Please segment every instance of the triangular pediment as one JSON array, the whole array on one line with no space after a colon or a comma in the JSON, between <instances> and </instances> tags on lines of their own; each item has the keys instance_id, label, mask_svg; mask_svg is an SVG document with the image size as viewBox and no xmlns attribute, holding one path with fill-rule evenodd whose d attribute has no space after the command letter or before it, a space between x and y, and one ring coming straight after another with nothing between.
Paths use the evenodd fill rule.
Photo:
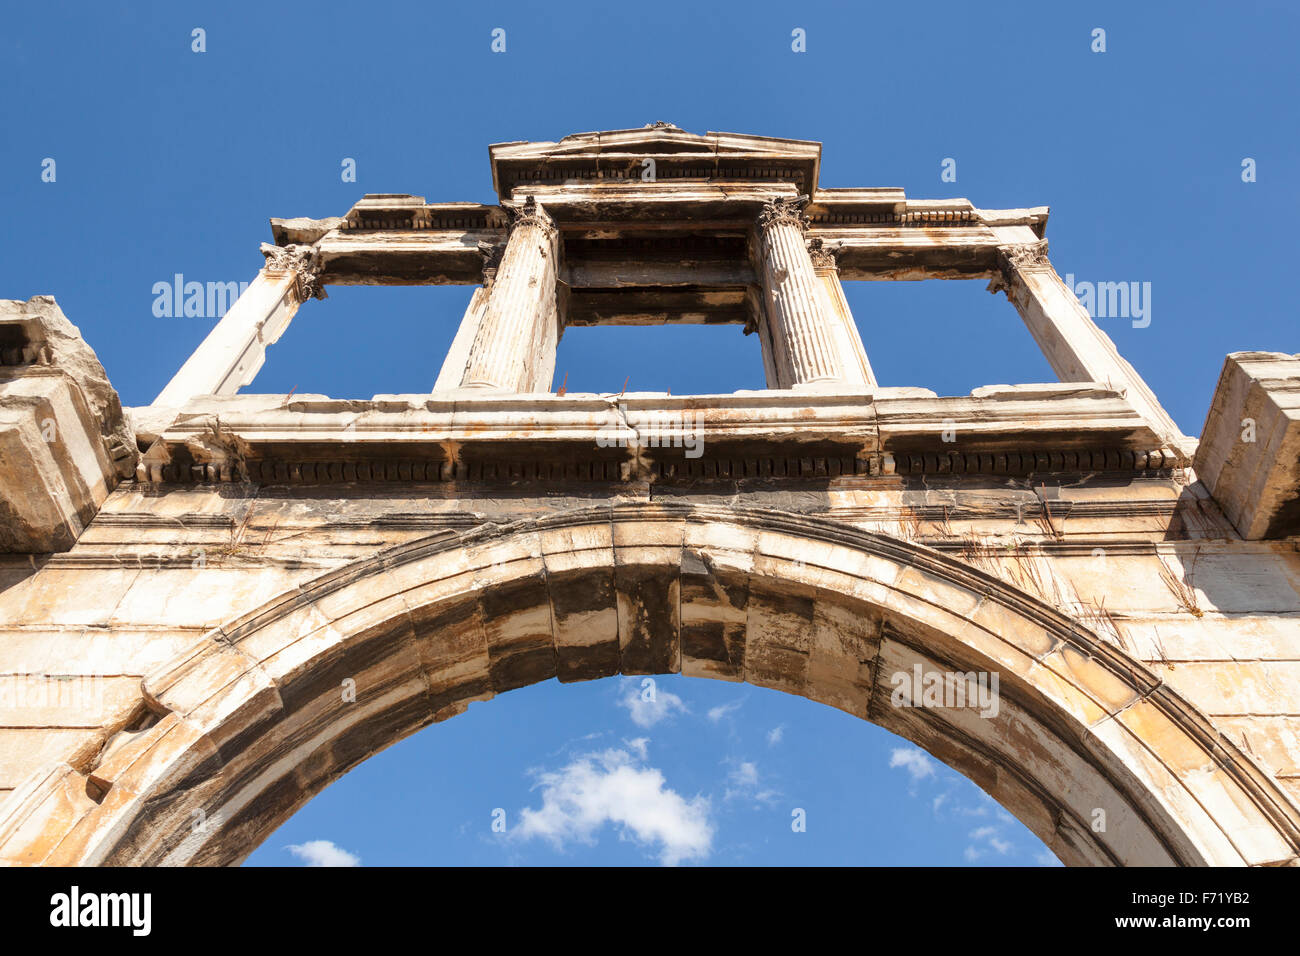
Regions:
<instances>
[{"instance_id":1,"label":"triangular pediment","mask_svg":"<svg viewBox=\"0 0 1300 956\"><path fill-rule=\"evenodd\" d=\"M635 129L585 132L566 136L557 142L513 142L490 146L494 185L501 199L508 199L514 187L523 183L549 184L642 178L652 159L655 179L680 180L689 179L793 182L805 194L816 190L821 148L818 142L712 131L704 134L691 133L666 122Z\"/></svg>"}]
</instances>

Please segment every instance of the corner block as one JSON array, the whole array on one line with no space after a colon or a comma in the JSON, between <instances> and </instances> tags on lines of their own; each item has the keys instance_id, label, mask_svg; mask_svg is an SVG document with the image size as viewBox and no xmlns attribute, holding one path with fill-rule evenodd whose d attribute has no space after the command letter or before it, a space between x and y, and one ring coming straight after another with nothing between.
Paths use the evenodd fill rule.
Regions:
<instances>
[{"instance_id":1,"label":"corner block","mask_svg":"<svg viewBox=\"0 0 1300 956\"><path fill-rule=\"evenodd\" d=\"M1283 538L1300 533L1300 356L1274 352L1236 352L1227 356L1194 460L1196 473L1242 536L1250 540Z\"/></svg>"},{"instance_id":2,"label":"corner block","mask_svg":"<svg viewBox=\"0 0 1300 956\"><path fill-rule=\"evenodd\" d=\"M69 550L120 479L133 473L139 454L119 400L95 354L50 296L35 296L26 302L0 299L0 552L44 553Z\"/></svg>"}]
</instances>

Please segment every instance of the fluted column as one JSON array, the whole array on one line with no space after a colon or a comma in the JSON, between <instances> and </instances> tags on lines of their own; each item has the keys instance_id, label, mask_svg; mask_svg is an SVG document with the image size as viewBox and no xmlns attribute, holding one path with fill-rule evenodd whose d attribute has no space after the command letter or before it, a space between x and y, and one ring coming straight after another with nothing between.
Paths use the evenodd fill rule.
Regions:
<instances>
[{"instance_id":1,"label":"fluted column","mask_svg":"<svg viewBox=\"0 0 1300 956\"><path fill-rule=\"evenodd\" d=\"M477 247L483 259L483 284L475 289L446 356L434 386L434 392L459 389L465 377L473 347L490 299L490 295L505 247L504 243L490 243L480 242Z\"/></svg>"},{"instance_id":2,"label":"fluted column","mask_svg":"<svg viewBox=\"0 0 1300 956\"><path fill-rule=\"evenodd\" d=\"M520 210L506 209L512 219L510 233L469 356L461 387L478 387L520 392L549 390L554 367L558 327L556 308L556 282L559 252L558 231L553 221L531 196Z\"/></svg>"},{"instance_id":3,"label":"fluted column","mask_svg":"<svg viewBox=\"0 0 1300 956\"><path fill-rule=\"evenodd\" d=\"M842 377L846 387L874 388L877 383L841 284L838 271L837 251L824 248L821 238L808 241L809 255L826 301L828 321L837 340L837 350L842 362Z\"/></svg>"},{"instance_id":4,"label":"fluted column","mask_svg":"<svg viewBox=\"0 0 1300 956\"><path fill-rule=\"evenodd\" d=\"M837 353L836 342L825 313L825 301L804 240L806 220L802 213L800 201L779 199L766 204L758 219L758 245L760 280L763 288L773 352L772 358L780 387L788 388L817 383L833 383L840 379L842 364Z\"/></svg>"},{"instance_id":5,"label":"fluted column","mask_svg":"<svg viewBox=\"0 0 1300 956\"><path fill-rule=\"evenodd\" d=\"M180 407L197 395L234 395L240 387L250 383L264 363L266 347L278 340L303 302L309 297L326 298L318 277L319 270L316 251L313 247L300 245L278 246L262 243L261 250L267 261L262 269L154 401L159 406Z\"/></svg>"},{"instance_id":6,"label":"fluted column","mask_svg":"<svg viewBox=\"0 0 1300 956\"><path fill-rule=\"evenodd\" d=\"M471 351L487 307L490 296L489 290L485 287L478 287L474 291L442 366L434 386L435 392L459 388L465 376Z\"/></svg>"}]
</instances>

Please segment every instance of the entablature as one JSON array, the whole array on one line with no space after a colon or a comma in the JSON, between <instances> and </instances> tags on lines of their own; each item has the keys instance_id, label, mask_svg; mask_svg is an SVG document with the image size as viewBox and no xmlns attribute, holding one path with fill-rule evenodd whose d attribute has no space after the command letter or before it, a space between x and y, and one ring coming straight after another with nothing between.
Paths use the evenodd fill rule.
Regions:
<instances>
[{"instance_id":1,"label":"entablature","mask_svg":"<svg viewBox=\"0 0 1300 956\"><path fill-rule=\"evenodd\" d=\"M1007 243L1006 227L1025 226L1028 238L1041 239L1048 209L980 210L965 200L907 200L900 188L818 190L815 199L804 207L809 238L818 238L836 252L843 280L950 278L992 278L998 270L998 247ZM343 216L331 219L272 219L272 234L277 244L317 244L323 284L481 284L484 247L500 246L508 235L506 208L475 203L428 203L420 196L370 193ZM637 182L532 184L516 189L516 202L531 197L548 211L566 241L566 263L581 263L585 254L629 258L647 251L641 240L745 239L762 207L775 198L799 199L797 190L787 183ZM648 275L650 287L681 284L670 274L660 279ZM728 258L745 268L744 256L732 249ZM597 240L601 246L575 244Z\"/></svg>"},{"instance_id":2,"label":"entablature","mask_svg":"<svg viewBox=\"0 0 1300 956\"><path fill-rule=\"evenodd\" d=\"M479 397L468 389L441 395L380 395L368 401L335 400L319 395L208 397L191 401L158 435L136 474L141 482L197 482L324 483L356 481L551 480L788 479L916 474L1049 474L1099 471L1142 472L1180 467L1187 462L1167 448L1121 395L1101 385L990 386L963 397L941 398L922 388L879 388L869 394L782 394L762 391L686 396L654 394Z\"/></svg>"}]
</instances>

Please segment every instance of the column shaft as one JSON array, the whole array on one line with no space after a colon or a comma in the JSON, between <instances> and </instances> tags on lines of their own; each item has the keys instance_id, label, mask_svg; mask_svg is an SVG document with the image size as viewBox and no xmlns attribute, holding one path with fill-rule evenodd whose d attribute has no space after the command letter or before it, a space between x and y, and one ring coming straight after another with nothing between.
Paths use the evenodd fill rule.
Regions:
<instances>
[{"instance_id":1,"label":"column shaft","mask_svg":"<svg viewBox=\"0 0 1300 956\"><path fill-rule=\"evenodd\" d=\"M773 362L782 388L818 382L834 382L841 377L843 364L837 353L836 342L825 312L825 298L820 289L804 239L805 226L796 202L778 200L768 204L759 218L759 264L773 346Z\"/></svg>"},{"instance_id":2,"label":"column shaft","mask_svg":"<svg viewBox=\"0 0 1300 956\"><path fill-rule=\"evenodd\" d=\"M516 214L502 259L494 280L486 308L478 328L461 385L523 392L550 389L558 334L556 308L556 282L559 250L558 231L549 216L531 201Z\"/></svg>"},{"instance_id":3,"label":"column shaft","mask_svg":"<svg viewBox=\"0 0 1300 956\"><path fill-rule=\"evenodd\" d=\"M826 302L826 312L837 341L837 350L843 362L842 375L846 387L874 388L878 384L871 366L840 281L834 252L823 249L819 238L810 241L810 256Z\"/></svg>"},{"instance_id":4,"label":"column shaft","mask_svg":"<svg viewBox=\"0 0 1300 956\"><path fill-rule=\"evenodd\" d=\"M464 378L473 346L490 298L490 290L485 287L478 287L474 291L443 364L434 386L434 391L442 391L459 388Z\"/></svg>"},{"instance_id":5,"label":"column shaft","mask_svg":"<svg viewBox=\"0 0 1300 956\"><path fill-rule=\"evenodd\" d=\"M263 252L268 258L265 266L173 377L154 401L159 406L180 407L197 395L231 395L251 382L264 363L266 347L276 342L286 329L304 299L313 295L325 297L315 280L314 253L303 247L279 247L263 244Z\"/></svg>"}]
</instances>

